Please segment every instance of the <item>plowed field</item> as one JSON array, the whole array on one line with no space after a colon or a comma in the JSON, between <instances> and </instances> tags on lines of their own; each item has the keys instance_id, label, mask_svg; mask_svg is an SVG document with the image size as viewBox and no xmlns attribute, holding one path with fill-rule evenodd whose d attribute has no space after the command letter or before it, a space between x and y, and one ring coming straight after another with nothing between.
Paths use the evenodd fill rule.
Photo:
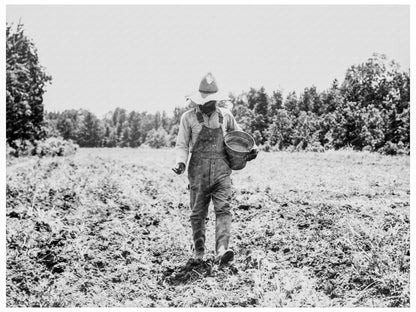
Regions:
<instances>
[{"instance_id":1,"label":"plowed field","mask_svg":"<svg viewBox=\"0 0 416 312\"><path fill-rule=\"evenodd\" d=\"M126 149L81 149L76 156L55 158L29 158L14 160L7 164L6 214L7 232L7 307L119 307L355 307L409 307L409 261L410 257L409 220L409 156L390 157L367 153L341 152L313 153L262 153L243 170L233 172L233 213L232 246L236 253L235 261L229 266L220 267L213 262L210 253L204 262L191 262L191 230L189 220L189 197L186 175L176 176L171 169L174 164L174 150ZM210 208L207 237L209 253L214 249L214 213Z\"/></svg>"}]
</instances>

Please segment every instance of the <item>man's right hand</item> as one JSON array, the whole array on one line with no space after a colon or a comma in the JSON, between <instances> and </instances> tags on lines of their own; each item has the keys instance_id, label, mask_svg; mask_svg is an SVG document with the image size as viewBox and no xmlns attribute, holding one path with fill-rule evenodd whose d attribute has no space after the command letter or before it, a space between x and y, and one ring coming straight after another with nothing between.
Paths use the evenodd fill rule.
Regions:
<instances>
[{"instance_id":1,"label":"man's right hand","mask_svg":"<svg viewBox=\"0 0 416 312\"><path fill-rule=\"evenodd\" d=\"M173 168L171 169L178 175L182 174L185 170L186 167L184 163L180 162L181 163L177 163L177 165Z\"/></svg>"},{"instance_id":2,"label":"man's right hand","mask_svg":"<svg viewBox=\"0 0 416 312\"><path fill-rule=\"evenodd\" d=\"M256 158L258 154L259 150L258 152L258 147L253 147L250 151L246 158L247 161L250 161Z\"/></svg>"}]
</instances>

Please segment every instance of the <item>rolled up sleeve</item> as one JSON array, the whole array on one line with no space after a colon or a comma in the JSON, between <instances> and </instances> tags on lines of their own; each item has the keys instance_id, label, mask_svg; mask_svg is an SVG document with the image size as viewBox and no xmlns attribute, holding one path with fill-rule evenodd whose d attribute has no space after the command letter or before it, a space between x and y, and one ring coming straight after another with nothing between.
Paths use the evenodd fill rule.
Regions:
<instances>
[{"instance_id":1,"label":"rolled up sleeve","mask_svg":"<svg viewBox=\"0 0 416 312\"><path fill-rule=\"evenodd\" d=\"M175 147L176 160L176 164L181 162L185 164L186 165L188 157L189 151L189 144L191 137L191 131L188 120L187 119L185 114L183 114L181 118L180 124Z\"/></svg>"}]
</instances>

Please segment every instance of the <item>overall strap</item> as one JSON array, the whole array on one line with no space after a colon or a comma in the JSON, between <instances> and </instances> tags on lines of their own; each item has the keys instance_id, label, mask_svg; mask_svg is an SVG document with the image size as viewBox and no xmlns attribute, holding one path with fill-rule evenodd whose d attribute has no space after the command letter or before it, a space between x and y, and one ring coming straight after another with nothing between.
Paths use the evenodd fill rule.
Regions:
<instances>
[{"instance_id":1,"label":"overall strap","mask_svg":"<svg viewBox=\"0 0 416 312\"><path fill-rule=\"evenodd\" d=\"M196 115L199 123L201 124L205 123L204 122L203 116L200 110L196 109L195 108Z\"/></svg>"},{"instance_id":2,"label":"overall strap","mask_svg":"<svg viewBox=\"0 0 416 312\"><path fill-rule=\"evenodd\" d=\"M216 110L218 115L219 124L222 125L223 121L223 116L220 110L221 109L216 108L218 109Z\"/></svg>"}]
</instances>

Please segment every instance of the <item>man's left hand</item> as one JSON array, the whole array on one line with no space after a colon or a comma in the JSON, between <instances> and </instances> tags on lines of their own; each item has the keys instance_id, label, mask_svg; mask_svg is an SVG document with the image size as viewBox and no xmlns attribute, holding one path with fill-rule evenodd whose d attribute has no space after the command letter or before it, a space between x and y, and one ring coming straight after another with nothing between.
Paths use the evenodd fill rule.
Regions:
<instances>
[{"instance_id":1,"label":"man's left hand","mask_svg":"<svg viewBox=\"0 0 416 312\"><path fill-rule=\"evenodd\" d=\"M173 168L171 169L178 175L182 174L185 170L186 166L184 163L181 162L179 163Z\"/></svg>"},{"instance_id":2,"label":"man's left hand","mask_svg":"<svg viewBox=\"0 0 416 312\"><path fill-rule=\"evenodd\" d=\"M246 160L249 161L250 161L256 158L258 154L258 149L257 147L253 147L250 151L248 155L247 153Z\"/></svg>"}]
</instances>

